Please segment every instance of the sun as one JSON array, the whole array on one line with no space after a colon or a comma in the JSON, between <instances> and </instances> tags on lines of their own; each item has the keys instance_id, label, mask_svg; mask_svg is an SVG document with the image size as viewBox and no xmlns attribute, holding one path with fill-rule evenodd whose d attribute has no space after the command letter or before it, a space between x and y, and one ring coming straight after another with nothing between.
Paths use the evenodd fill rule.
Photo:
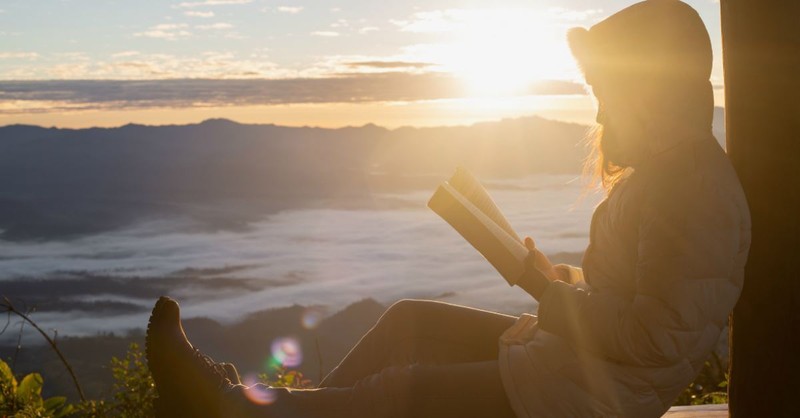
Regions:
<instances>
[{"instance_id":1,"label":"sun","mask_svg":"<svg viewBox=\"0 0 800 418\"><path fill-rule=\"evenodd\" d=\"M533 83L544 80L569 78L575 67L567 46L565 34L566 27L551 21L544 15L529 10L494 9L465 12L451 18L458 23L451 29L452 39L441 51L437 58L442 66L465 80L469 93L478 96L493 96L525 93L525 89Z\"/></svg>"}]
</instances>

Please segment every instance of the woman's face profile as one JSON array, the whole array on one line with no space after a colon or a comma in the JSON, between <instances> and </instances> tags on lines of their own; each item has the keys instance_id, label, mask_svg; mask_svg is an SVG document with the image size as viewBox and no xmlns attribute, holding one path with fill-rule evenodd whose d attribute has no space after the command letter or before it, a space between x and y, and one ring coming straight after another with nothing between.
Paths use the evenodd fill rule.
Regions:
<instances>
[{"instance_id":1,"label":"woman's face profile","mask_svg":"<svg viewBox=\"0 0 800 418\"><path fill-rule=\"evenodd\" d=\"M597 107L596 122L603 127L600 145L605 156L611 161L619 165L631 165L636 163L640 155L640 151L647 139L646 124L646 117L642 104L634 90L621 85L617 87L607 84L599 83L592 86L593 93L597 99Z\"/></svg>"}]
</instances>

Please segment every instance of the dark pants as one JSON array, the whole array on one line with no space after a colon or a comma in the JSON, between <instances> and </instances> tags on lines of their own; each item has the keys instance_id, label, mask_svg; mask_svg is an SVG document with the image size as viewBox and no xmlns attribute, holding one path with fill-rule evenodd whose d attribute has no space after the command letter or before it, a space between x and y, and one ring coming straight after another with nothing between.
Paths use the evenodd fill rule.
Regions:
<instances>
[{"instance_id":1,"label":"dark pants","mask_svg":"<svg viewBox=\"0 0 800 418\"><path fill-rule=\"evenodd\" d=\"M455 305L432 301L403 300L391 306L342 361L320 384L319 389L307 390L270 389L266 397L271 397L268 405L254 406L246 415L254 417L296 417L321 418L438 417L490 417L495 418L514 417L501 381L498 363L498 340L500 335L515 322L516 317ZM268 389L256 386L246 391L264 391Z\"/></svg>"}]
</instances>

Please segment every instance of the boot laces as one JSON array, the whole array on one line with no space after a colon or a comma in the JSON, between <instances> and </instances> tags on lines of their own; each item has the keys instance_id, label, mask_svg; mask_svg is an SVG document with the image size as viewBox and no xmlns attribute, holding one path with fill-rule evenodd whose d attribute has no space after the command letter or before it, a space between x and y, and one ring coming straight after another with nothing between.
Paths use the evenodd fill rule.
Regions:
<instances>
[{"instance_id":1,"label":"boot laces","mask_svg":"<svg viewBox=\"0 0 800 418\"><path fill-rule=\"evenodd\" d=\"M207 355L202 353L199 349L195 348L193 352L193 356L200 364L204 372L211 378L216 381L219 388L225 386L229 381L227 374L222 365L215 362Z\"/></svg>"}]
</instances>

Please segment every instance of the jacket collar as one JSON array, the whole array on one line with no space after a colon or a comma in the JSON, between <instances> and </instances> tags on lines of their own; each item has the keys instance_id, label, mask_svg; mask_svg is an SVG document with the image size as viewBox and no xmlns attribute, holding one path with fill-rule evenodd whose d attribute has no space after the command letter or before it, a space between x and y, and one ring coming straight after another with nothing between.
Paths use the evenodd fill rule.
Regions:
<instances>
[{"instance_id":1,"label":"jacket collar","mask_svg":"<svg viewBox=\"0 0 800 418\"><path fill-rule=\"evenodd\" d=\"M691 169L695 163L695 153L693 145L706 142L712 142L716 144L716 141L710 132L702 132L677 129L671 132L666 132L662 135L653 139L649 144L649 148L650 152L648 157L634 168L635 171L642 172L680 173Z\"/></svg>"}]
</instances>

